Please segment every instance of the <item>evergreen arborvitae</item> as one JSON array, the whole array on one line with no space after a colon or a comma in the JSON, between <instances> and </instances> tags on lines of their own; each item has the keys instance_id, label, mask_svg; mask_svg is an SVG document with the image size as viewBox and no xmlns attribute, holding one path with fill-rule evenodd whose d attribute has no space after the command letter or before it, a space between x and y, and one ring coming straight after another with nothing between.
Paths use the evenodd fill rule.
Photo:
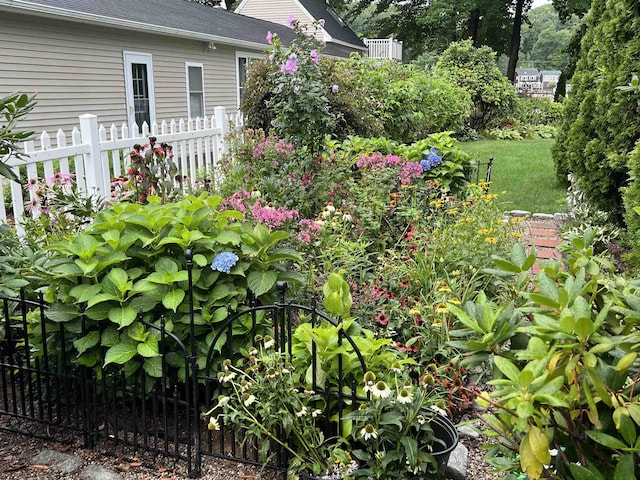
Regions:
<instances>
[{"instance_id":1,"label":"evergreen arborvitae","mask_svg":"<svg viewBox=\"0 0 640 480\"><path fill-rule=\"evenodd\" d=\"M621 223L624 217L623 187L628 185L630 179L628 163L630 155L640 137L640 110L637 95L617 88L629 83L633 72L640 72L640 3L636 0L594 0L586 22L587 28L581 44L581 52L571 84L572 88L566 103L565 121L553 150L556 172L564 180L569 172L573 172L579 187L593 205L612 214L611 219Z\"/></svg>"}]
</instances>

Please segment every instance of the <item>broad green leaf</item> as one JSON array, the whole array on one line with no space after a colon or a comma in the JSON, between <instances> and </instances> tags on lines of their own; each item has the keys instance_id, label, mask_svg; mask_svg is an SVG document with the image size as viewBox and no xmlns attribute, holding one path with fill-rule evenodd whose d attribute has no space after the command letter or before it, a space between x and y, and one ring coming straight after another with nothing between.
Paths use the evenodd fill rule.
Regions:
<instances>
[{"instance_id":1,"label":"broad green leaf","mask_svg":"<svg viewBox=\"0 0 640 480\"><path fill-rule=\"evenodd\" d=\"M193 257L193 263L197 265L201 267L207 266L208 262L205 256L201 254L195 254Z\"/></svg>"},{"instance_id":2,"label":"broad green leaf","mask_svg":"<svg viewBox=\"0 0 640 480\"><path fill-rule=\"evenodd\" d=\"M500 269L507 272L514 273L520 273L521 271L520 267L510 262L499 257L494 256L492 259L493 263Z\"/></svg>"},{"instance_id":3,"label":"broad green leaf","mask_svg":"<svg viewBox=\"0 0 640 480\"><path fill-rule=\"evenodd\" d=\"M634 459L634 454L627 454L619 457L614 473L613 480L627 480L636 478L635 472Z\"/></svg>"},{"instance_id":4,"label":"broad green leaf","mask_svg":"<svg viewBox=\"0 0 640 480\"><path fill-rule=\"evenodd\" d=\"M114 268L106 275L106 280L110 281L122 296L127 290L131 288L132 282L129 281L128 276L126 271L120 268Z\"/></svg>"},{"instance_id":5,"label":"broad green leaf","mask_svg":"<svg viewBox=\"0 0 640 480\"><path fill-rule=\"evenodd\" d=\"M48 319L53 321L57 323L61 323L70 321L76 319L80 317L80 313L77 307L72 304L54 303L45 311L45 315Z\"/></svg>"},{"instance_id":6,"label":"broad green leaf","mask_svg":"<svg viewBox=\"0 0 640 480\"><path fill-rule=\"evenodd\" d=\"M591 335L593 334L594 330L594 325L590 318L581 317L576 321L575 326L575 331L578 337L581 342L586 342Z\"/></svg>"},{"instance_id":7,"label":"broad green leaf","mask_svg":"<svg viewBox=\"0 0 640 480\"><path fill-rule=\"evenodd\" d=\"M135 356L137 352L136 345L127 343L120 343L113 346L108 349L105 355L105 361L104 366L113 363L119 364L121 365L126 363L130 360Z\"/></svg>"},{"instance_id":8,"label":"broad green leaf","mask_svg":"<svg viewBox=\"0 0 640 480\"><path fill-rule=\"evenodd\" d=\"M98 294L101 290L101 286L96 284L93 285L89 284L80 284L72 288L69 294L76 299L76 302L81 303L87 302Z\"/></svg>"},{"instance_id":9,"label":"broad green leaf","mask_svg":"<svg viewBox=\"0 0 640 480\"><path fill-rule=\"evenodd\" d=\"M564 384L564 379L561 375L549 381L546 381L541 387L536 390L536 394L548 395L552 395L561 389Z\"/></svg>"},{"instance_id":10,"label":"broad green leaf","mask_svg":"<svg viewBox=\"0 0 640 480\"><path fill-rule=\"evenodd\" d=\"M502 373L514 383L518 383L520 371L518 369L511 361L503 357L496 355L494 358L494 363Z\"/></svg>"},{"instance_id":11,"label":"broad green leaf","mask_svg":"<svg viewBox=\"0 0 640 480\"><path fill-rule=\"evenodd\" d=\"M215 242L222 244L230 244L235 246L241 244L241 237L239 233L232 231L225 230L215 237Z\"/></svg>"},{"instance_id":12,"label":"broad green leaf","mask_svg":"<svg viewBox=\"0 0 640 480\"><path fill-rule=\"evenodd\" d=\"M150 337L143 343L139 343L137 346L137 351L141 356L146 357L153 357L160 356L157 339L154 337Z\"/></svg>"},{"instance_id":13,"label":"broad green leaf","mask_svg":"<svg viewBox=\"0 0 640 480\"><path fill-rule=\"evenodd\" d=\"M127 333L130 338L138 342L144 342L148 336L148 334L145 330L145 326L140 322L136 322L131 325L127 328Z\"/></svg>"},{"instance_id":14,"label":"broad green leaf","mask_svg":"<svg viewBox=\"0 0 640 480\"><path fill-rule=\"evenodd\" d=\"M158 357L145 358L143 365L144 370L150 377L158 378L162 377L162 361L161 357L157 356Z\"/></svg>"},{"instance_id":15,"label":"broad green leaf","mask_svg":"<svg viewBox=\"0 0 640 480\"><path fill-rule=\"evenodd\" d=\"M112 229L105 232L101 235L105 242L115 250L117 248L120 241L120 231L116 229Z\"/></svg>"},{"instance_id":16,"label":"broad green leaf","mask_svg":"<svg viewBox=\"0 0 640 480\"><path fill-rule=\"evenodd\" d=\"M634 445L636 440L636 429L633 420L630 418L628 410L625 408L618 408L614 413L614 420L617 430L619 431L627 445Z\"/></svg>"},{"instance_id":17,"label":"broad green leaf","mask_svg":"<svg viewBox=\"0 0 640 480\"><path fill-rule=\"evenodd\" d=\"M276 282L278 277L276 271L253 271L248 274L247 280L249 289L257 296L262 295L272 289Z\"/></svg>"},{"instance_id":18,"label":"broad green leaf","mask_svg":"<svg viewBox=\"0 0 640 480\"><path fill-rule=\"evenodd\" d=\"M571 474L575 480L602 480L602 477L595 474L582 466L572 463L570 465L570 470Z\"/></svg>"},{"instance_id":19,"label":"broad green leaf","mask_svg":"<svg viewBox=\"0 0 640 480\"><path fill-rule=\"evenodd\" d=\"M177 288L164 294L162 298L162 302L165 307L175 312L185 298L185 291L181 289Z\"/></svg>"},{"instance_id":20,"label":"broad green leaf","mask_svg":"<svg viewBox=\"0 0 640 480\"><path fill-rule=\"evenodd\" d=\"M108 315L109 320L119 325L119 328L127 327L134 322L137 316L137 312L129 306L121 306L110 309Z\"/></svg>"},{"instance_id":21,"label":"broad green leaf","mask_svg":"<svg viewBox=\"0 0 640 480\"><path fill-rule=\"evenodd\" d=\"M536 393L533 397L534 401L555 407L565 408L569 408L569 403L555 395L545 394Z\"/></svg>"},{"instance_id":22,"label":"broad green leaf","mask_svg":"<svg viewBox=\"0 0 640 480\"><path fill-rule=\"evenodd\" d=\"M554 280L553 280L544 273L540 273L537 278L538 284L539 289L542 294L553 301L558 302L559 296L558 289L556 284Z\"/></svg>"},{"instance_id":23,"label":"broad green leaf","mask_svg":"<svg viewBox=\"0 0 640 480\"><path fill-rule=\"evenodd\" d=\"M82 337L74 341L73 344L79 354L83 354L87 350L95 346L99 343L100 339L100 332L97 330L93 330L88 333Z\"/></svg>"},{"instance_id":24,"label":"broad green leaf","mask_svg":"<svg viewBox=\"0 0 640 480\"><path fill-rule=\"evenodd\" d=\"M626 445L619 439L610 435L600 431L591 430L586 432L589 437L596 442L609 448L614 449L625 449Z\"/></svg>"},{"instance_id":25,"label":"broad green leaf","mask_svg":"<svg viewBox=\"0 0 640 480\"><path fill-rule=\"evenodd\" d=\"M482 334L486 333L478 324L475 320L474 320L465 312L459 308L455 305L447 303L447 307L451 313L455 315L460 322L466 327L472 330L477 333Z\"/></svg>"},{"instance_id":26,"label":"broad green leaf","mask_svg":"<svg viewBox=\"0 0 640 480\"><path fill-rule=\"evenodd\" d=\"M622 374L626 373L631 366L632 366L635 361L637 357L637 352L629 352L620 359L617 363L615 368L617 373Z\"/></svg>"},{"instance_id":27,"label":"broad green leaf","mask_svg":"<svg viewBox=\"0 0 640 480\"><path fill-rule=\"evenodd\" d=\"M120 340L120 335L115 327L109 326L102 334L101 341L101 345L109 347L117 344Z\"/></svg>"},{"instance_id":28,"label":"broad green leaf","mask_svg":"<svg viewBox=\"0 0 640 480\"><path fill-rule=\"evenodd\" d=\"M89 276L95 270L99 263L99 261L95 258L91 258L87 260L81 259L75 259L75 264L81 269L83 276Z\"/></svg>"}]
</instances>

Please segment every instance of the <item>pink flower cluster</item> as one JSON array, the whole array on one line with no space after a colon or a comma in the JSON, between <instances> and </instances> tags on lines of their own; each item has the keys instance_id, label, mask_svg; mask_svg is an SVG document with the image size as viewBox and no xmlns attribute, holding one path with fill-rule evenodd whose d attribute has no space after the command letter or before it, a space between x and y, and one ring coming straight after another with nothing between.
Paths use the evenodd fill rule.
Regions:
<instances>
[{"instance_id":1,"label":"pink flower cluster","mask_svg":"<svg viewBox=\"0 0 640 480\"><path fill-rule=\"evenodd\" d=\"M413 179L420 178L423 172L422 168L418 162L409 162L404 165L399 174L398 177L402 185L410 185Z\"/></svg>"},{"instance_id":2,"label":"pink flower cluster","mask_svg":"<svg viewBox=\"0 0 640 480\"><path fill-rule=\"evenodd\" d=\"M253 151L253 155L257 157L261 157L265 155L265 151L267 151L272 146L276 153L280 155L291 155L295 153L295 149L292 143L287 142L283 139L278 139L270 138L261 142L255 147Z\"/></svg>"},{"instance_id":3,"label":"pink flower cluster","mask_svg":"<svg viewBox=\"0 0 640 480\"><path fill-rule=\"evenodd\" d=\"M235 193L221 202L221 207L236 210L242 213L245 213L246 209L245 203L251 196L250 192L243 190Z\"/></svg>"},{"instance_id":4,"label":"pink flower cluster","mask_svg":"<svg viewBox=\"0 0 640 480\"><path fill-rule=\"evenodd\" d=\"M321 229L321 225L314 220L306 219L302 219L300 222L300 230L296 236L296 239L303 244L308 245L317 238L317 232Z\"/></svg>"},{"instance_id":5,"label":"pink flower cluster","mask_svg":"<svg viewBox=\"0 0 640 480\"><path fill-rule=\"evenodd\" d=\"M376 152L369 156L362 156L357 159L356 164L358 168L367 168L371 170L377 170L389 167L402 165L405 161L397 156L389 154L385 156L380 152Z\"/></svg>"},{"instance_id":6,"label":"pink flower cluster","mask_svg":"<svg viewBox=\"0 0 640 480\"><path fill-rule=\"evenodd\" d=\"M299 215L297 210L290 210L285 207L276 208L259 199L256 201L251 209L251 213L254 219L265 224L270 228L276 228L281 226L286 222L292 220L297 219Z\"/></svg>"}]
</instances>

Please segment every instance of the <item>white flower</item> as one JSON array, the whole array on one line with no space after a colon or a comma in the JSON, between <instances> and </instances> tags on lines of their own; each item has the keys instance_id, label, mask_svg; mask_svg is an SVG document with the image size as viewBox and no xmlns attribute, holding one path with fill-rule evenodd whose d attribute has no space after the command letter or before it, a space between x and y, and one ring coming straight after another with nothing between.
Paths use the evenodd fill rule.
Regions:
<instances>
[{"instance_id":1,"label":"white flower","mask_svg":"<svg viewBox=\"0 0 640 480\"><path fill-rule=\"evenodd\" d=\"M378 433L375 429L373 425L369 424L366 425L366 426L361 429L360 434L365 441L369 440L370 439L375 439L378 437Z\"/></svg>"},{"instance_id":2,"label":"white flower","mask_svg":"<svg viewBox=\"0 0 640 480\"><path fill-rule=\"evenodd\" d=\"M388 385L384 381L380 381L375 384L371 390L371 392L375 397L380 398L386 398L390 396L392 392Z\"/></svg>"},{"instance_id":3,"label":"white flower","mask_svg":"<svg viewBox=\"0 0 640 480\"><path fill-rule=\"evenodd\" d=\"M243 397L243 401L244 405L248 407L249 406L256 401L256 397L252 394L246 395L245 393L246 397L246 399L244 395Z\"/></svg>"},{"instance_id":4,"label":"white flower","mask_svg":"<svg viewBox=\"0 0 640 480\"><path fill-rule=\"evenodd\" d=\"M296 412L296 416L298 417L302 417L306 416L307 412L307 407L305 406L303 406L301 410L298 412Z\"/></svg>"},{"instance_id":5,"label":"white flower","mask_svg":"<svg viewBox=\"0 0 640 480\"><path fill-rule=\"evenodd\" d=\"M264 348L267 349L268 349L274 346L275 345L275 341L272 336L266 335L264 340Z\"/></svg>"},{"instance_id":6,"label":"white flower","mask_svg":"<svg viewBox=\"0 0 640 480\"><path fill-rule=\"evenodd\" d=\"M223 375L221 380L223 383L228 382L232 380L236 377L236 373L234 372L227 372L227 373Z\"/></svg>"},{"instance_id":7,"label":"white flower","mask_svg":"<svg viewBox=\"0 0 640 480\"><path fill-rule=\"evenodd\" d=\"M227 404L230 400L230 397L228 396L220 395L218 398L218 402L215 408L213 409L216 409L222 407Z\"/></svg>"},{"instance_id":8,"label":"white flower","mask_svg":"<svg viewBox=\"0 0 640 480\"><path fill-rule=\"evenodd\" d=\"M220 425L216 417L211 416L209 420L208 427L209 430L220 430Z\"/></svg>"},{"instance_id":9,"label":"white flower","mask_svg":"<svg viewBox=\"0 0 640 480\"><path fill-rule=\"evenodd\" d=\"M352 216L349 214L344 214L343 218L345 222L351 222L352 220Z\"/></svg>"},{"instance_id":10,"label":"white flower","mask_svg":"<svg viewBox=\"0 0 640 480\"><path fill-rule=\"evenodd\" d=\"M367 371L364 376L363 378L364 390L366 392L372 392L375 384L375 378L376 378L374 373L370 371Z\"/></svg>"},{"instance_id":11,"label":"white flower","mask_svg":"<svg viewBox=\"0 0 640 480\"><path fill-rule=\"evenodd\" d=\"M397 398L397 402L403 404L407 404L412 402L413 401L413 397L411 393L407 388L403 388L399 393Z\"/></svg>"},{"instance_id":12,"label":"white flower","mask_svg":"<svg viewBox=\"0 0 640 480\"><path fill-rule=\"evenodd\" d=\"M259 351L255 348L253 348L248 352L250 356L257 356L258 352Z\"/></svg>"},{"instance_id":13,"label":"white flower","mask_svg":"<svg viewBox=\"0 0 640 480\"><path fill-rule=\"evenodd\" d=\"M319 416L322 412L320 409L313 409L311 413L312 417L315 418Z\"/></svg>"}]
</instances>

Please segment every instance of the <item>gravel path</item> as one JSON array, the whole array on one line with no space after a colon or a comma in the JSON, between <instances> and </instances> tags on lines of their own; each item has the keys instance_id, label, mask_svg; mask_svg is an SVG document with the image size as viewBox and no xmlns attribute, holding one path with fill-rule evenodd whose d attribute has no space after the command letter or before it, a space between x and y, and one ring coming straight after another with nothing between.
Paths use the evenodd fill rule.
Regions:
<instances>
[{"instance_id":1,"label":"gravel path","mask_svg":"<svg viewBox=\"0 0 640 480\"><path fill-rule=\"evenodd\" d=\"M185 464L162 457L145 456L131 451L109 451L100 446L94 450L82 448L81 443L65 444L0 430L0 480L176 480L188 478ZM206 457L204 461L202 480L279 480L283 477L272 471L261 472L260 468L235 462ZM484 451L481 447L484 442L483 438L477 439L464 438L460 440L469 450L467 478L477 480L498 480L500 475L490 473L491 468L483 459ZM73 455L81 460L82 466L69 473L60 472L58 468L33 462L37 455L50 450ZM95 470L96 466L105 467L105 472L110 472L111 476L86 476L86 470L88 466Z\"/></svg>"}]
</instances>

